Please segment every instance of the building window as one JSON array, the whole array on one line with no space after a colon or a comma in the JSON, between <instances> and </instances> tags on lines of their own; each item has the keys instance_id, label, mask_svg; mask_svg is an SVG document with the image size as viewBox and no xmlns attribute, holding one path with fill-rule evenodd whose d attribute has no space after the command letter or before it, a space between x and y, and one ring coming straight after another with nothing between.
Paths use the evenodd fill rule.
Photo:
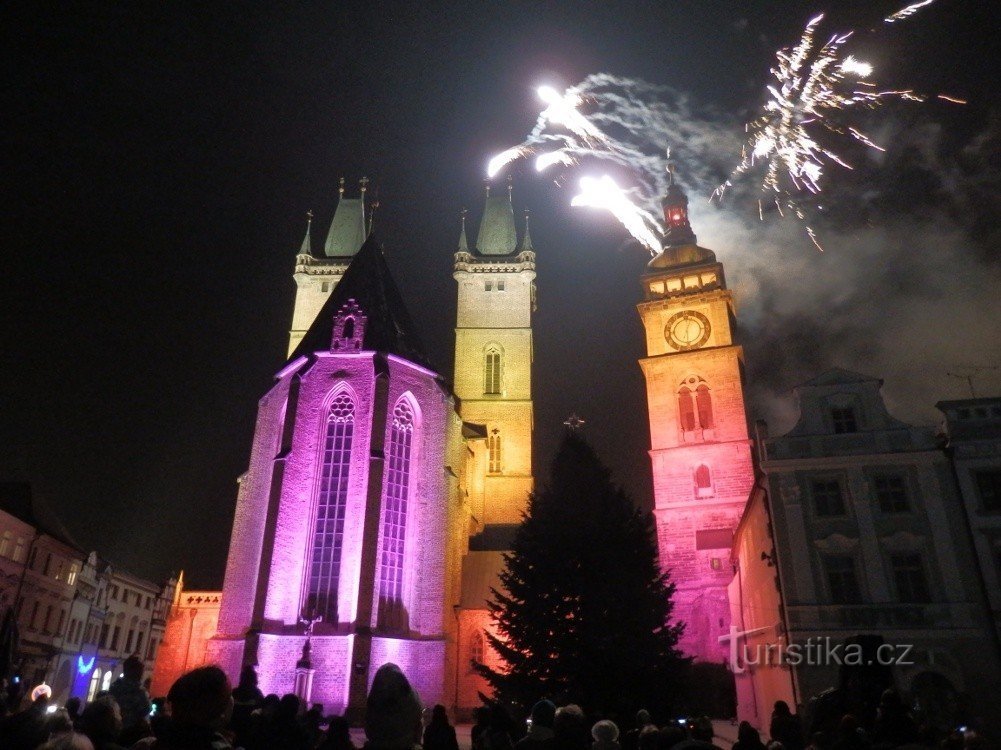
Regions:
<instances>
[{"instance_id":1,"label":"building window","mask_svg":"<svg viewBox=\"0 0 1001 750\"><path fill-rule=\"evenodd\" d=\"M500 349L492 345L485 350L484 367L484 393L489 394L501 394L501 377L502 357Z\"/></svg>"},{"instance_id":2,"label":"building window","mask_svg":"<svg viewBox=\"0 0 1001 750\"><path fill-rule=\"evenodd\" d=\"M857 425L855 411L852 407L835 407L831 409L831 416L835 434L844 434L857 432Z\"/></svg>"},{"instance_id":3,"label":"building window","mask_svg":"<svg viewBox=\"0 0 1001 750\"><path fill-rule=\"evenodd\" d=\"M881 512L888 514L909 512L909 504L906 480L902 475L878 475L872 480Z\"/></svg>"},{"instance_id":4,"label":"building window","mask_svg":"<svg viewBox=\"0 0 1001 750\"><path fill-rule=\"evenodd\" d=\"M475 664L482 664L484 659L484 639L481 632L475 631L471 640L469 651L469 667L468 671L471 675L475 673Z\"/></svg>"},{"instance_id":5,"label":"building window","mask_svg":"<svg viewBox=\"0 0 1001 750\"><path fill-rule=\"evenodd\" d=\"M995 512L1001 511L1001 469L975 470L974 475L982 511Z\"/></svg>"},{"instance_id":6,"label":"building window","mask_svg":"<svg viewBox=\"0 0 1001 750\"><path fill-rule=\"evenodd\" d=\"M694 475L694 481L696 492L696 497L710 497L714 494L709 467L704 464L700 464L695 470Z\"/></svg>"},{"instance_id":7,"label":"building window","mask_svg":"<svg viewBox=\"0 0 1001 750\"><path fill-rule=\"evenodd\" d=\"M108 623L104 623L101 627L100 646L101 649L106 649L108 646L109 633L110 627Z\"/></svg>"},{"instance_id":8,"label":"building window","mask_svg":"<svg viewBox=\"0 0 1001 750\"><path fill-rule=\"evenodd\" d=\"M717 571L722 570L722 562L721 558L717 557L710 558L710 566L712 570Z\"/></svg>"},{"instance_id":9,"label":"building window","mask_svg":"<svg viewBox=\"0 0 1001 750\"><path fill-rule=\"evenodd\" d=\"M485 281L484 287L485 291L492 291L493 285L492 281Z\"/></svg>"},{"instance_id":10,"label":"building window","mask_svg":"<svg viewBox=\"0 0 1001 750\"><path fill-rule=\"evenodd\" d=\"M50 604L47 608L42 630L48 634L50 626L54 607Z\"/></svg>"},{"instance_id":11,"label":"building window","mask_svg":"<svg viewBox=\"0 0 1001 750\"><path fill-rule=\"evenodd\" d=\"M385 490L382 527L382 545L379 576L379 627L390 630L403 630L406 626L406 615L403 603L403 581L405 541L409 494L412 444L415 420L414 411L407 400L401 399L394 408L387 456Z\"/></svg>"},{"instance_id":12,"label":"building window","mask_svg":"<svg viewBox=\"0 0 1001 750\"><path fill-rule=\"evenodd\" d=\"M493 474L499 474L502 470L502 440L498 430L495 428L488 437L488 473Z\"/></svg>"},{"instance_id":13,"label":"building window","mask_svg":"<svg viewBox=\"0 0 1001 750\"><path fill-rule=\"evenodd\" d=\"M101 684L101 689L104 691L108 691L110 688L113 676L113 671L109 668L104 674Z\"/></svg>"},{"instance_id":14,"label":"building window","mask_svg":"<svg viewBox=\"0 0 1001 750\"><path fill-rule=\"evenodd\" d=\"M69 576L68 574L67 583L70 585L75 585L76 580L79 573L80 567L79 563L73 562L70 567Z\"/></svg>"},{"instance_id":15,"label":"building window","mask_svg":"<svg viewBox=\"0 0 1001 750\"><path fill-rule=\"evenodd\" d=\"M309 618L320 617L327 623L334 624L338 622L337 603L350 465L352 447L355 406L348 393L341 393L334 397L328 413L322 460L322 471L316 507L309 575L302 613Z\"/></svg>"},{"instance_id":16,"label":"building window","mask_svg":"<svg viewBox=\"0 0 1001 750\"><path fill-rule=\"evenodd\" d=\"M136 638L135 648L134 651L137 655L142 653L142 648L144 637L144 632L139 632Z\"/></svg>"},{"instance_id":17,"label":"building window","mask_svg":"<svg viewBox=\"0 0 1001 750\"><path fill-rule=\"evenodd\" d=\"M891 555L891 564L898 597L899 601L909 603L925 603L930 602L930 598L922 560L920 555L916 553Z\"/></svg>"},{"instance_id":18,"label":"building window","mask_svg":"<svg viewBox=\"0 0 1001 750\"><path fill-rule=\"evenodd\" d=\"M679 417L682 430L688 432L696 430L696 413L691 391L687 386L682 386L678 393L679 411Z\"/></svg>"},{"instance_id":19,"label":"building window","mask_svg":"<svg viewBox=\"0 0 1001 750\"><path fill-rule=\"evenodd\" d=\"M831 600L834 604L845 604L858 603L861 598L855 568L854 557L845 555L829 556L824 559L824 564Z\"/></svg>"},{"instance_id":20,"label":"building window","mask_svg":"<svg viewBox=\"0 0 1001 750\"><path fill-rule=\"evenodd\" d=\"M87 701L89 702L93 701L100 688L102 674L102 670L98 668L95 668L92 673L87 694Z\"/></svg>"},{"instance_id":21,"label":"building window","mask_svg":"<svg viewBox=\"0 0 1001 750\"><path fill-rule=\"evenodd\" d=\"M702 429L712 429L714 425L713 411L711 395L708 387L704 384L700 384L696 390L696 403L699 423Z\"/></svg>"},{"instance_id":22,"label":"building window","mask_svg":"<svg viewBox=\"0 0 1001 750\"><path fill-rule=\"evenodd\" d=\"M15 562L22 562L24 558L25 541L24 537L18 536L17 541L12 558Z\"/></svg>"},{"instance_id":23,"label":"building window","mask_svg":"<svg viewBox=\"0 0 1001 750\"><path fill-rule=\"evenodd\" d=\"M13 544L13 534L9 531L5 531L3 534L2 540L0 540L0 556L4 557L8 557Z\"/></svg>"},{"instance_id":24,"label":"building window","mask_svg":"<svg viewBox=\"0 0 1001 750\"><path fill-rule=\"evenodd\" d=\"M121 632L121 626L116 625L112 632L110 648L112 650L118 650L119 644L119 640Z\"/></svg>"},{"instance_id":25,"label":"building window","mask_svg":"<svg viewBox=\"0 0 1001 750\"><path fill-rule=\"evenodd\" d=\"M132 646L135 634L134 630L130 629L127 634L124 652L129 653L132 651Z\"/></svg>"},{"instance_id":26,"label":"building window","mask_svg":"<svg viewBox=\"0 0 1001 750\"><path fill-rule=\"evenodd\" d=\"M321 293L325 293L329 292L330 288L330 286L329 282L325 281L321 283Z\"/></svg>"},{"instance_id":27,"label":"building window","mask_svg":"<svg viewBox=\"0 0 1001 750\"><path fill-rule=\"evenodd\" d=\"M40 606L40 602L36 600L33 604L31 617L29 623L29 629L36 630L36 625L37 617L39 610Z\"/></svg>"},{"instance_id":28,"label":"building window","mask_svg":"<svg viewBox=\"0 0 1001 750\"><path fill-rule=\"evenodd\" d=\"M845 507L839 480L834 479L827 480L814 480L811 484L811 491L813 498L815 514L819 517L845 516Z\"/></svg>"},{"instance_id":29,"label":"building window","mask_svg":"<svg viewBox=\"0 0 1001 750\"><path fill-rule=\"evenodd\" d=\"M63 627L65 619L66 610L60 610L59 617L56 629L56 634L61 635L63 631Z\"/></svg>"},{"instance_id":30,"label":"building window","mask_svg":"<svg viewBox=\"0 0 1001 750\"><path fill-rule=\"evenodd\" d=\"M497 285L497 290L500 291L504 291L505 289L505 281L503 280L498 280Z\"/></svg>"}]
</instances>

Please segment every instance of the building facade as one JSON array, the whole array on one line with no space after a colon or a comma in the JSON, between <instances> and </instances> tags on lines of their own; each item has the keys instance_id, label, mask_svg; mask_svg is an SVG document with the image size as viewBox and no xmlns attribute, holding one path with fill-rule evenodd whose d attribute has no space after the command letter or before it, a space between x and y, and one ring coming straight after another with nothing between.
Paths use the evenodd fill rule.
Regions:
<instances>
[{"instance_id":1,"label":"building facade","mask_svg":"<svg viewBox=\"0 0 1001 750\"><path fill-rule=\"evenodd\" d=\"M987 611L968 528L948 457L943 453L934 430L906 424L889 415L880 394L881 380L835 368L795 388L800 413L796 425L784 435L762 438L760 464L769 503L767 518L775 540L774 557L782 599L785 638L789 643L842 644L851 639L870 644L887 644L883 653L890 662L871 674L872 688L891 683L908 693L923 713L922 719L945 726L962 713L996 722L996 702L981 687L994 682L1001 666L994 630ZM801 664L790 669L798 704L832 687L843 686L846 674L835 660Z\"/></svg>"},{"instance_id":2,"label":"building facade","mask_svg":"<svg viewBox=\"0 0 1001 750\"><path fill-rule=\"evenodd\" d=\"M988 600L996 633L1001 640L1001 398L993 397L938 402L936 406L944 414L947 451L952 459L956 477L977 558L986 596Z\"/></svg>"},{"instance_id":3,"label":"building facade","mask_svg":"<svg viewBox=\"0 0 1001 750\"><path fill-rule=\"evenodd\" d=\"M647 356L640 361L647 387L655 514L660 563L676 585L674 617L687 624L679 646L684 653L704 661L723 662L727 649L720 639L728 633L730 618L727 587L733 575L728 562L733 536L753 485L753 464L743 393L743 350L734 340L735 310L732 292L726 286L723 268L712 251L698 246L687 217L687 196L673 183L664 199L666 233L662 252L651 260L642 280L644 299L637 307L645 330Z\"/></svg>"},{"instance_id":4,"label":"building facade","mask_svg":"<svg viewBox=\"0 0 1001 750\"><path fill-rule=\"evenodd\" d=\"M206 663L206 651L210 639L216 634L222 595L220 591L185 590L183 571L174 583L171 600L159 602L160 610L154 612L154 618L164 621L164 630L158 650L155 635L150 646L157 652L149 692L154 697L166 695L176 679L191 669Z\"/></svg>"}]
</instances>

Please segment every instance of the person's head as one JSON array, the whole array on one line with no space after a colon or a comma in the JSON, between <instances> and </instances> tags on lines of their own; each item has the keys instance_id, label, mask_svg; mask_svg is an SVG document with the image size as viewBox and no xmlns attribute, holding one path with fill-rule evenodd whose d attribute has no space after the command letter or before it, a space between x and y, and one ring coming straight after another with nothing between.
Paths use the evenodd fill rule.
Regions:
<instances>
[{"instance_id":1,"label":"person's head","mask_svg":"<svg viewBox=\"0 0 1001 750\"><path fill-rule=\"evenodd\" d=\"M692 739L698 740L706 742L711 742L714 736L712 724L708 717L702 716L692 722L690 731Z\"/></svg>"},{"instance_id":2,"label":"person's head","mask_svg":"<svg viewBox=\"0 0 1001 750\"><path fill-rule=\"evenodd\" d=\"M120 709L116 700L111 695L104 695L87 704L79 718L80 731L85 734L95 743L114 742L119 736L122 730L122 719Z\"/></svg>"},{"instance_id":3,"label":"person's head","mask_svg":"<svg viewBox=\"0 0 1001 750\"><path fill-rule=\"evenodd\" d=\"M350 734L350 725L347 719L342 716L331 716L328 721L327 736L331 739L335 740L339 743L348 743L351 741Z\"/></svg>"},{"instance_id":4,"label":"person's head","mask_svg":"<svg viewBox=\"0 0 1001 750\"><path fill-rule=\"evenodd\" d=\"M191 671L179 678L171 687L167 697L173 721L179 724L216 729L224 726L229 717L232 707L232 692L229 680L223 670L216 666L204 666Z\"/></svg>"},{"instance_id":5,"label":"person's head","mask_svg":"<svg viewBox=\"0 0 1001 750\"><path fill-rule=\"evenodd\" d=\"M783 743L777 740L771 740L767 745L767 750L785 750Z\"/></svg>"},{"instance_id":6,"label":"person's head","mask_svg":"<svg viewBox=\"0 0 1001 750\"><path fill-rule=\"evenodd\" d=\"M755 729L748 721L743 721L739 723L738 732L738 741L754 744L760 741L760 735L757 729Z\"/></svg>"},{"instance_id":7,"label":"person's head","mask_svg":"<svg viewBox=\"0 0 1001 750\"><path fill-rule=\"evenodd\" d=\"M296 720L300 710L301 704L299 697L293 694L285 694L280 700L274 715L276 721L290 723Z\"/></svg>"},{"instance_id":8,"label":"person's head","mask_svg":"<svg viewBox=\"0 0 1001 750\"><path fill-rule=\"evenodd\" d=\"M857 733L859 728L859 724L855 716L851 714L845 714L840 721L839 725L839 729L842 735L851 735Z\"/></svg>"},{"instance_id":9,"label":"person's head","mask_svg":"<svg viewBox=\"0 0 1001 750\"><path fill-rule=\"evenodd\" d=\"M892 713L902 710L903 704L899 693L893 688L888 688L882 692L880 699L879 708L881 713Z\"/></svg>"},{"instance_id":10,"label":"person's head","mask_svg":"<svg viewBox=\"0 0 1001 750\"><path fill-rule=\"evenodd\" d=\"M63 708L47 715L45 723L47 733L51 736L73 732L73 723L67 710Z\"/></svg>"},{"instance_id":11,"label":"person's head","mask_svg":"<svg viewBox=\"0 0 1001 750\"><path fill-rule=\"evenodd\" d=\"M81 699L77 697L70 697L65 704L65 709L71 719L76 719L80 713L82 705Z\"/></svg>"},{"instance_id":12,"label":"person's head","mask_svg":"<svg viewBox=\"0 0 1001 750\"><path fill-rule=\"evenodd\" d=\"M686 739L685 731L678 724L668 724L658 732L657 750L669 750Z\"/></svg>"},{"instance_id":13,"label":"person's head","mask_svg":"<svg viewBox=\"0 0 1001 750\"><path fill-rule=\"evenodd\" d=\"M606 719L599 721L593 725L591 732L593 738L597 743L610 744L617 742L619 731L614 722Z\"/></svg>"},{"instance_id":14,"label":"person's head","mask_svg":"<svg viewBox=\"0 0 1001 750\"><path fill-rule=\"evenodd\" d=\"M556 709L553 726L554 731L557 735L570 734L582 730L586 732L586 721L583 711L579 705L573 704L569 704Z\"/></svg>"},{"instance_id":15,"label":"person's head","mask_svg":"<svg viewBox=\"0 0 1001 750\"><path fill-rule=\"evenodd\" d=\"M778 716L790 716L791 712L789 706L784 700L779 700L775 702L773 710L773 715Z\"/></svg>"},{"instance_id":16,"label":"person's head","mask_svg":"<svg viewBox=\"0 0 1001 750\"><path fill-rule=\"evenodd\" d=\"M448 725L448 718L445 706L441 704L437 704L433 707L430 724L435 725Z\"/></svg>"},{"instance_id":17,"label":"person's head","mask_svg":"<svg viewBox=\"0 0 1001 750\"><path fill-rule=\"evenodd\" d=\"M420 743L422 729L422 707L420 699L399 667L391 662L383 665L376 672L366 701L365 732L369 746L383 750L406 750Z\"/></svg>"},{"instance_id":18,"label":"person's head","mask_svg":"<svg viewBox=\"0 0 1001 750\"><path fill-rule=\"evenodd\" d=\"M276 694L267 694L262 701L262 713L268 716L272 716L279 706L280 700L279 696Z\"/></svg>"},{"instance_id":19,"label":"person's head","mask_svg":"<svg viewBox=\"0 0 1001 750\"><path fill-rule=\"evenodd\" d=\"M244 688L252 688L257 687L258 682L258 678L254 665L248 664L243 666L240 674L238 686Z\"/></svg>"},{"instance_id":20,"label":"person's head","mask_svg":"<svg viewBox=\"0 0 1001 750\"><path fill-rule=\"evenodd\" d=\"M551 701L543 699L535 703L532 708L530 716L533 728L538 727L552 728L554 723L556 708Z\"/></svg>"},{"instance_id":21,"label":"person's head","mask_svg":"<svg viewBox=\"0 0 1001 750\"><path fill-rule=\"evenodd\" d=\"M638 746L639 750L657 750L659 734L657 727L652 724L646 724L640 731L638 738Z\"/></svg>"},{"instance_id":22,"label":"person's head","mask_svg":"<svg viewBox=\"0 0 1001 750\"><path fill-rule=\"evenodd\" d=\"M123 673L125 677L131 680L139 681L142 677L144 669L144 665L141 659L137 655L132 655L125 660L123 664Z\"/></svg>"},{"instance_id":23,"label":"person's head","mask_svg":"<svg viewBox=\"0 0 1001 750\"><path fill-rule=\"evenodd\" d=\"M653 723L650 714L646 709L640 709L636 715L636 725L638 728L642 728Z\"/></svg>"}]
</instances>

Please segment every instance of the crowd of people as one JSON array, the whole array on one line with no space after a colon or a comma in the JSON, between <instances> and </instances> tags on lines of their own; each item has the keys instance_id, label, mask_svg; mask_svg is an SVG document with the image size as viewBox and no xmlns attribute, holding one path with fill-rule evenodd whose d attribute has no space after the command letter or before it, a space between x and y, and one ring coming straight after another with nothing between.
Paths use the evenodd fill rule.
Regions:
<instances>
[{"instance_id":1,"label":"crowd of people","mask_svg":"<svg viewBox=\"0 0 1001 750\"><path fill-rule=\"evenodd\" d=\"M320 703L307 708L296 695L264 695L258 687L255 669L246 666L235 689L219 666L202 666L180 677L163 700L151 701L140 683L144 665L135 656L126 661L121 677L84 706L74 697L61 707L51 702L51 691L37 690L26 707L15 712L0 698L0 750L322 750L356 750L347 718L339 716L324 717ZM706 717L674 719L660 726L642 709L624 732L611 718L589 719L578 705L557 706L545 698L534 705L526 721L518 721L498 702L478 710L470 735L472 750L722 750L714 741L713 723ZM775 703L766 745L757 729L747 722L740 723L732 750L872 750L920 747L918 731L895 691L885 692L875 726L864 732L852 715L845 715L834 730L806 738L799 719L782 700ZM386 663L376 671L367 699L364 724L365 750L460 750L456 734L444 706L436 705L427 715L416 692L398 666ZM972 732L957 732L939 745L947 750L967 750L984 747Z\"/></svg>"}]
</instances>

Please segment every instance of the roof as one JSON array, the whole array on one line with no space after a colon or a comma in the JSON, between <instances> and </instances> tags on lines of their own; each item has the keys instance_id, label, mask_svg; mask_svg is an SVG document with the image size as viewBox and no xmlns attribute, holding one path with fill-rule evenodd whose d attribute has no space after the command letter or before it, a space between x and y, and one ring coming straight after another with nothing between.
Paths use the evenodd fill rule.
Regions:
<instances>
[{"instance_id":1,"label":"roof","mask_svg":"<svg viewBox=\"0 0 1001 750\"><path fill-rule=\"evenodd\" d=\"M0 482L0 509L30 525L40 532L82 553L87 552L72 537L52 511L33 493L29 484L22 482Z\"/></svg>"},{"instance_id":2,"label":"roof","mask_svg":"<svg viewBox=\"0 0 1001 750\"><path fill-rule=\"evenodd\" d=\"M330 351L332 335L335 316L349 300L354 300L366 317L362 350L394 354L428 369L432 369L400 293L390 273L381 245L371 235L352 260L345 273L320 310L309 329L290 356L289 360L319 351Z\"/></svg>"},{"instance_id":3,"label":"roof","mask_svg":"<svg viewBox=\"0 0 1001 750\"><path fill-rule=\"evenodd\" d=\"M324 246L324 254L328 257L349 257L355 255L365 242L366 236L364 198L355 198L349 199L341 197L338 203Z\"/></svg>"},{"instance_id":4,"label":"roof","mask_svg":"<svg viewBox=\"0 0 1001 750\"><path fill-rule=\"evenodd\" d=\"M513 209L509 196L487 196L484 213L477 238L476 248L482 255L506 255L513 254L517 247L517 237Z\"/></svg>"},{"instance_id":5,"label":"roof","mask_svg":"<svg viewBox=\"0 0 1001 750\"><path fill-rule=\"evenodd\" d=\"M882 384L883 380L842 368L834 367L795 387L816 387L856 383L875 382Z\"/></svg>"}]
</instances>

